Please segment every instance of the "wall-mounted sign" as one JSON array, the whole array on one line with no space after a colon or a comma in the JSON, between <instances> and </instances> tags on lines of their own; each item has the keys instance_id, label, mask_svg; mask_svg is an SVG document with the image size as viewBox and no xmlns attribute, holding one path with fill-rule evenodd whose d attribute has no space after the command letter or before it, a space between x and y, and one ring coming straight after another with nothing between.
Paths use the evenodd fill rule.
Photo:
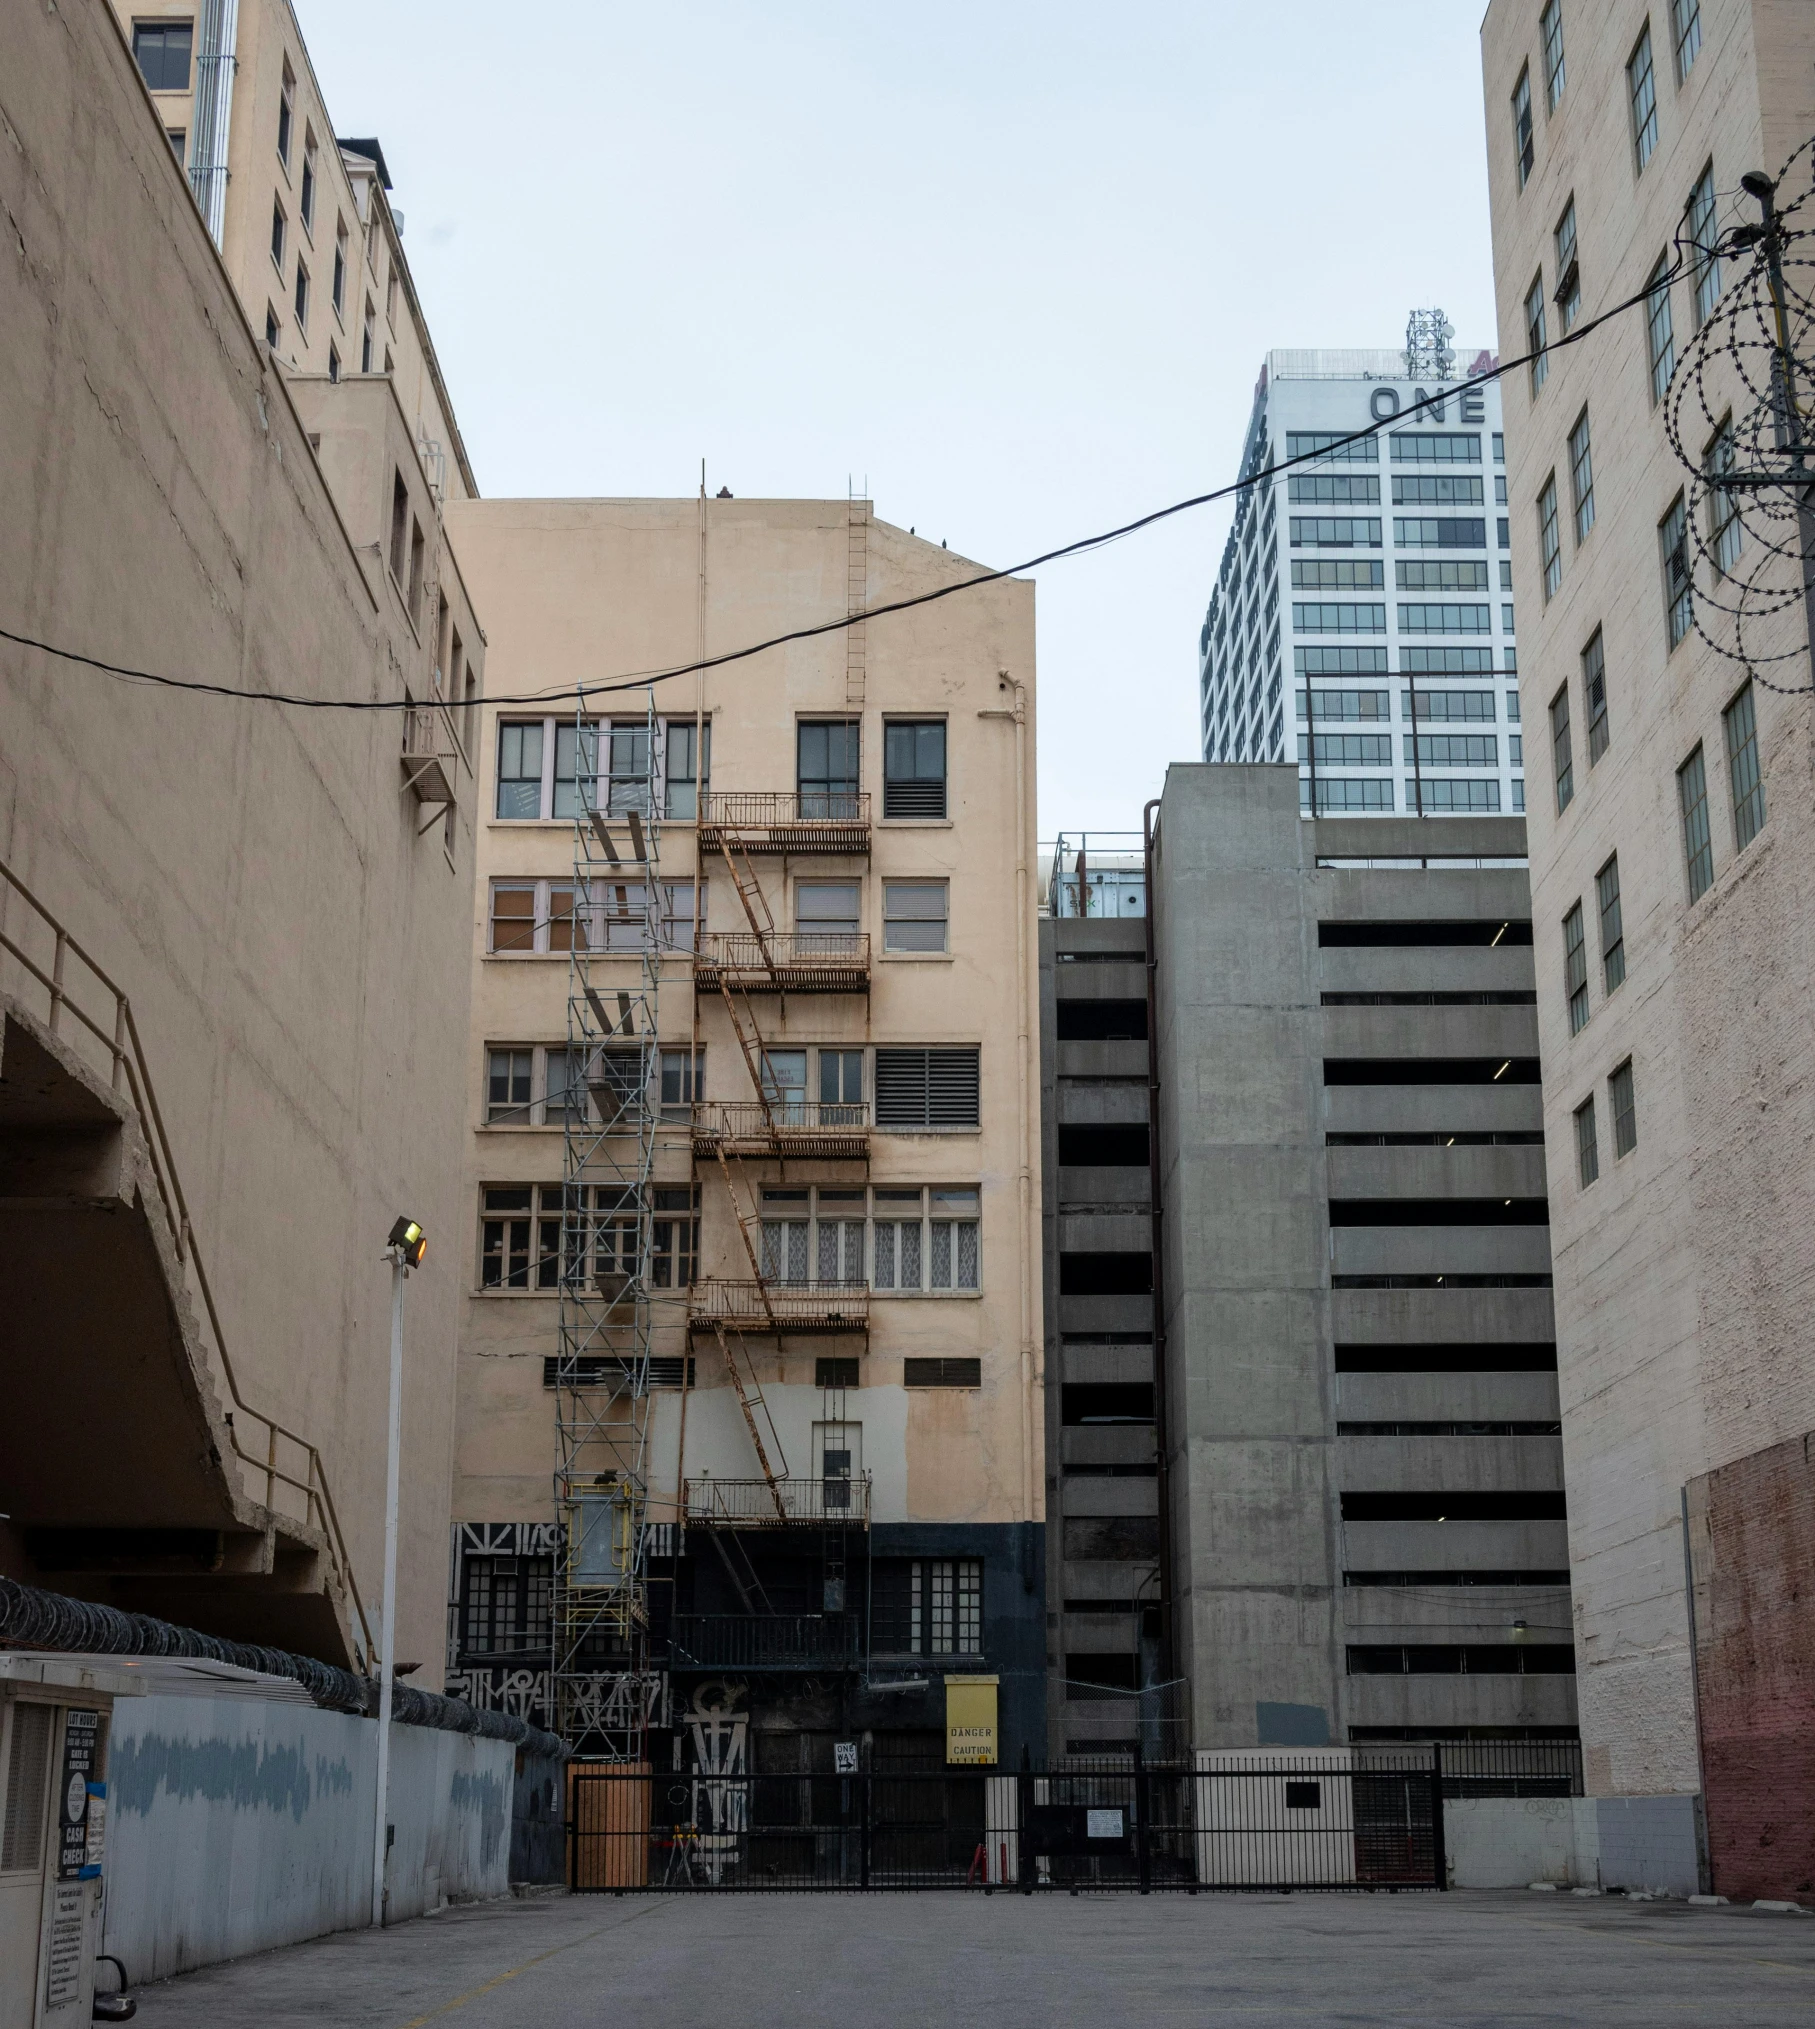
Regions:
<instances>
[{"instance_id":1,"label":"wall-mounted sign","mask_svg":"<svg viewBox=\"0 0 1815 2029\"><path fill-rule=\"evenodd\" d=\"M995 1765L998 1759L998 1676L952 1675L946 1677L947 1765Z\"/></svg>"},{"instance_id":2,"label":"wall-mounted sign","mask_svg":"<svg viewBox=\"0 0 1815 2029\"><path fill-rule=\"evenodd\" d=\"M91 1780L97 1771L101 1716L97 1711L71 1708L66 1713L59 1804L57 1879L64 1880L95 1878L100 1873L99 1863L90 1866L88 1818Z\"/></svg>"}]
</instances>

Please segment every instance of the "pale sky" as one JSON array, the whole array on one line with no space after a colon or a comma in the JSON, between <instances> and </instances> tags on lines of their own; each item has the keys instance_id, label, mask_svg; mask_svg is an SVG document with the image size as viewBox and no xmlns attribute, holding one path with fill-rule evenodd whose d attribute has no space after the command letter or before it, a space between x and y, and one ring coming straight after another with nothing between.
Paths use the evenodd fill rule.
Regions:
<instances>
[{"instance_id":1,"label":"pale sky","mask_svg":"<svg viewBox=\"0 0 1815 2029\"><path fill-rule=\"evenodd\" d=\"M728 484L736 495L840 497L866 480L879 516L1001 566L1233 478L1263 353L1272 346L1398 346L1413 304L1445 308L1464 360L1494 341L1476 3L1385 0L1169 0L1123 12L1061 0L932 0L887 10L826 0L545 0L530 10L462 0L295 0L338 131L380 136L406 223L405 244L483 494L680 495ZM1135 827L1169 760L1196 760L1196 642L1229 515L1210 508L1037 576L1040 831Z\"/></svg>"}]
</instances>

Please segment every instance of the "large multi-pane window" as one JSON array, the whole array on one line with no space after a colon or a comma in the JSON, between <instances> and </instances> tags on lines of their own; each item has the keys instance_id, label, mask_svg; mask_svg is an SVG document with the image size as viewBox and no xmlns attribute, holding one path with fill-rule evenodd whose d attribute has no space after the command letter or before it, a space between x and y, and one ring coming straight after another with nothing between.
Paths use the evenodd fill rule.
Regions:
<instances>
[{"instance_id":1,"label":"large multi-pane window","mask_svg":"<svg viewBox=\"0 0 1815 2029\"><path fill-rule=\"evenodd\" d=\"M1486 520L1479 517L1465 518L1396 516L1394 541L1398 546L1468 549L1486 549Z\"/></svg>"},{"instance_id":2,"label":"large multi-pane window","mask_svg":"<svg viewBox=\"0 0 1815 2029\"><path fill-rule=\"evenodd\" d=\"M802 818L849 819L857 815L860 772L859 720L800 721L797 731L797 784Z\"/></svg>"},{"instance_id":3,"label":"large multi-pane window","mask_svg":"<svg viewBox=\"0 0 1815 2029\"><path fill-rule=\"evenodd\" d=\"M890 1655L981 1655L983 1651L983 1562L978 1558L878 1560L874 1569L872 1608L872 1645L876 1653Z\"/></svg>"},{"instance_id":4,"label":"large multi-pane window","mask_svg":"<svg viewBox=\"0 0 1815 2029\"><path fill-rule=\"evenodd\" d=\"M1708 889L1713 879L1713 860L1703 747L1699 743L1677 774L1689 898L1692 904Z\"/></svg>"},{"instance_id":5,"label":"large multi-pane window","mask_svg":"<svg viewBox=\"0 0 1815 2029\"><path fill-rule=\"evenodd\" d=\"M1573 752L1568 689L1566 685L1552 699L1550 709L1553 767L1558 815L1567 808L1574 795L1573 768Z\"/></svg>"},{"instance_id":6,"label":"large multi-pane window","mask_svg":"<svg viewBox=\"0 0 1815 2029\"><path fill-rule=\"evenodd\" d=\"M1579 1185L1585 1189L1599 1178L1598 1142L1594 1099L1592 1095L1573 1111Z\"/></svg>"},{"instance_id":7,"label":"large multi-pane window","mask_svg":"<svg viewBox=\"0 0 1815 2029\"><path fill-rule=\"evenodd\" d=\"M1469 432L1394 431L1390 435L1390 456L1394 463L1480 463L1482 458L1480 434Z\"/></svg>"},{"instance_id":8,"label":"large multi-pane window","mask_svg":"<svg viewBox=\"0 0 1815 2029\"><path fill-rule=\"evenodd\" d=\"M1392 505L1481 506L1484 500L1483 481L1479 475L1423 473L1395 473L1392 477Z\"/></svg>"},{"instance_id":9,"label":"large multi-pane window","mask_svg":"<svg viewBox=\"0 0 1815 2029\"><path fill-rule=\"evenodd\" d=\"M596 809L608 815L650 815L651 735L646 717L608 722L548 716L499 723L494 814L499 820L566 821ZM697 781L693 762L695 721L688 719L659 724L655 771L681 793L670 816L691 816Z\"/></svg>"},{"instance_id":10,"label":"large multi-pane window","mask_svg":"<svg viewBox=\"0 0 1815 2029\"><path fill-rule=\"evenodd\" d=\"M1292 559L1291 580L1294 589L1369 590L1384 586L1384 566L1379 559L1313 559Z\"/></svg>"},{"instance_id":11,"label":"large multi-pane window","mask_svg":"<svg viewBox=\"0 0 1815 2029\"><path fill-rule=\"evenodd\" d=\"M1725 709L1723 718L1734 826L1736 850L1743 850L1761 829L1765 818L1765 800L1759 759L1753 685L1749 680Z\"/></svg>"},{"instance_id":12,"label":"large multi-pane window","mask_svg":"<svg viewBox=\"0 0 1815 2029\"><path fill-rule=\"evenodd\" d=\"M1492 631L1492 608L1485 604L1465 603L1403 604L1398 607L1398 625L1401 633L1488 633Z\"/></svg>"},{"instance_id":13,"label":"large multi-pane window","mask_svg":"<svg viewBox=\"0 0 1815 2029\"><path fill-rule=\"evenodd\" d=\"M761 1194L761 1256L765 1278L798 1286L869 1282L875 1291L895 1295L974 1293L980 1289L980 1194L976 1186L862 1187L765 1186Z\"/></svg>"},{"instance_id":14,"label":"large multi-pane window","mask_svg":"<svg viewBox=\"0 0 1815 2029\"><path fill-rule=\"evenodd\" d=\"M1488 569L1485 560L1411 559L1399 561L1396 566L1396 585L1399 590L1426 591L1486 591L1489 587Z\"/></svg>"},{"instance_id":15,"label":"large multi-pane window","mask_svg":"<svg viewBox=\"0 0 1815 2029\"><path fill-rule=\"evenodd\" d=\"M1652 45L1647 21L1628 61L1627 80L1636 169L1642 172L1656 148L1658 137L1658 118Z\"/></svg>"},{"instance_id":16,"label":"large multi-pane window","mask_svg":"<svg viewBox=\"0 0 1815 2029\"><path fill-rule=\"evenodd\" d=\"M1570 1032L1573 1036L1584 1027L1589 1017L1589 1001L1585 936L1582 904L1578 901L1567 912L1562 925L1564 948L1564 983Z\"/></svg>"},{"instance_id":17,"label":"large multi-pane window","mask_svg":"<svg viewBox=\"0 0 1815 2029\"><path fill-rule=\"evenodd\" d=\"M684 822L698 818L700 796L709 789L711 746L711 722L708 716L698 720L672 719L666 723L664 761L664 813L669 819Z\"/></svg>"},{"instance_id":18,"label":"large multi-pane window","mask_svg":"<svg viewBox=\"0 0 1815 2029\"><path fill-rule=\"evenodd\" d=\"M1415 759L1420 766L1465 766L1498 767L1498 738L1497 734L1409 733L1403 736L1406 765L1412 765Z\"/></svg>"},{"instance_id":19,"label":"large multi-pane window","mask_svg":"<svg viewBox=\"0 0 1815 2029\"><path fill-rule=\"evenodd\" d=\"M1495 779L1437 779L1425 778L1420 785L1407 785L1414 788L1425 813L1446 812L1497 812L1500 808L1500 784Z\"/></svg>"},{"instance_id":20,"label":"large multi-pane window","mask_svg":"<svg viewBox=\"0 0 1815 2029\"><path fill-rule=\"evenodd\" d=\"M1380 547L1382 542L1382 520L1378 517L1311 517L1291 516L1289 520L1289 542L1292 547Z\"/></svg>"},{"instance_id":21,"label":"large multi-pane window","mask_svg":"<svg viewBox=\"0 0 1815 2029\"><path fill-rule=\"evenodd\" d=\"M1636 1112L1633 1065L1629 1058L1613 1072L1608 1081L1610 1109L1613 1119L1616 1160L1630 1153L1637 1145Z\"/></svg>"},{"instance_id":22,"label":"large multi-pane window","mask_svg":"<svg viewBox=\"0 0 1815 2029\"><path fill-rule=\"evenodd\" d=\"M1670 0L1671 24L1676 77L1679 85L1687 78L1701 46L1700 0Z\"/></svg>"},{"instance_id":23,"label":"large multi-pane window","mask_svg":"<svg viewBox=\"0 0 1815 2029\"><path fill-rule=\"evenodd\" d=\"M1380 480L1377 475L1308 473L1291 475L1288 480L1288 499L1291 504L1350 506L1380 504Z\"/></svg>"},{"instance_id":24,"label":"large multi-pane window","mask_svg":"<svg viewBox=\"0 0 1815 2029\"><path fill-rule=\"evenodd\" d=\"M1693 248L1693 299L1695 323L1698 329L1711 315L1721 293L1722 273L1718 250L1717 205L1713 169L1710 161L1693 187L1686 209L1688 234Z\"/></svg>"},{"instance_id":25,"label":"large multi-pane window","mask_svg":"<svg viewBox=\"0 0 1815 2029\"><path fill-rule=\"evenodd\" d=\"M1572 490L1574 536L1578 547L1594 526L1595 510L1592 454L1588 410L1584 408L1570 431L1568 445Z\"/></svg>"},{"instance_id":26,"label":"large multi-pane window","mask_svg":"<svg viewBox=\"0 0 1815 2029\"><path fill-rule=\"evenodd\" d=\"M1588 735L1590 767L1594 765L1606 750L1609 738L1603 633L1598 627L1581 654L1583 689Z\"/></svg>"},{"instance_id":27,"label":"large multi-pane window","mask_svg":"<svg viewBox=\"0 0 1815 2029\"><path fill-rule=\"evenodd\" d=\"M1288 460L1317 458L1322 462L1379 462L1378 442L1375 436L1328 432L1287 432L1286 456Z\"/></svg>"},{"instance_id":28,"label":"large multi-pane window","mask_svg":"<svg viewBox=\"0 0 1815 2029\"><path fill-rule=\"evenodd\" d=\"M1659 544L1666 612L1668 647L1673 650L1688 632L1692 621L1692 581L1687 539L1687 526L1684 496L1679 494L1659 526Z\"/></svg>"},{"instance_id":29,"label":"large multi-pane window","mask_svg":"<svg viewBox=\"0 0 1815 2029\"><path fill-rule=\"evenodd\" d=\"M490 884L488 954L495 956L563 955L574 950L641 951L652 943L664 949L693 949L696 929L704 923L706 898L703 885L698 894L698 922L693 881L658 883L652 908L646 883L599 880L578 887L569 879L496 879Z\"/></svg>"},{"instance_id":30,"label":"large multi-pane window","mask_svg":"<svg viewBox=\"0 0 1815 2029\"><path fill-rule=\"evenodd\" d=\"M947 730L945 720L891 721L884 724L884 818L943 819L947 816Z\"/></svg>"},{"instance_id":31,"label":"large multi-pane window","mask_svg":"<svg viewBox=\"0 0 1815 2029\"><path fill-rule=\"evenodd\" d=\"M1292 622L1295 633L1325 632L1336 633L1386 633L1386 610L1383 603L1311 602L1294 601L1292 609Z\"/></svg>"},{"instance_id":32,"label":"large multi-pane window","mask_svg":"<svg viewBox=\"0 0 1815 2029\"><path fill-rule=\"evenodd\" d=\"M1572 195L1555 230L1554 238L1558 278L1555 297L1558 306L1560 330L1566 335L1573 327L1580 313L1581 297L1575 206Z\"/></svg>"},{"instance_id":33,"label":"large multi-pane window","mask_svg":"<svg viewBox=\"0 0 1815 2029\"><path fill-rule=\"evenodd\" d=\"M1556 482L1554 472L1545 481L1537 500L1537 511L1544 596L1547 602L1559 590L1562 571L1559 517Z\"/></svg>"},{"instance_id":34,"label":"large multi-pane window","mask_svg":"<svg viewBox=\"0 0 1815 2029\"><path fill-rule=\"evenodd\" d=\"M1619 867L1616 853L1596 874L1596 896L1600 922L1600 939L1605 993L1611 994L1622 984L1625 976L1625 964Z\"/></svg>"},{"instance_id":35,"label":"large multi-pane window","mask_svg":"<svg viewBox=\"0 0 1815 2029\"><path fill-rule=\"evenodd\" d=\"M458 1647L463 1659L532 1655L549 1650L552 1637L553 1557L548 1555L534 1556L469 1554L462 1559Z\"/></svg>"},{"instance_id":36,"label":"large multi-pane window","mask_svg":"<svg viewBox=\"0 0 1815 2029\"><path fill-rule=\"evenodd\" d=\"M1566 70L1561 0L1546 0L1540 19L1540 34L1545 82L1546 111L1553 113L1565 90Z\"/></svg>"},{"instance_id":37,"label":"large multi-pane window","mask_svg":"<svg viewBox=\"0 0 1815 2029\"><path fill-rule=\"evenodd\" d=\"M1704 466L1707 474L1710 527L1709 549L1716 569L1723 575L1732 574L1742 546L1742 528L1736 492L1725 482L1737 468L1737 450L1731 414L1723 419L1708 449Z\"/></svg>"},{"instance_id":38,"label":"large multi-pane window","mask_svg":"<svg viewBox=\"0 0 1815 2029\"><path fill-rule=\"evenodd\" d=\"M1675 362L1673 324L1670 291L1669 258L1668 254L1660 256L1648 280L1646 299L1646 331L1650 395L1654 405L1663 400L1674 372Z\"/></svg>"},{"instance_id":39,"label":"large multi-pane window","mask_svg":"<svg viewBox=\"0 0 1815 2029\"><path fill-rule=\"evenodd\" d=\"M1530 76L1528 67L1521 71L1512 96L1511 106L1515 156L1519 185L1522 190L1530 176L1535 162L1535 140Z\"/></svg>"}]
</instances>

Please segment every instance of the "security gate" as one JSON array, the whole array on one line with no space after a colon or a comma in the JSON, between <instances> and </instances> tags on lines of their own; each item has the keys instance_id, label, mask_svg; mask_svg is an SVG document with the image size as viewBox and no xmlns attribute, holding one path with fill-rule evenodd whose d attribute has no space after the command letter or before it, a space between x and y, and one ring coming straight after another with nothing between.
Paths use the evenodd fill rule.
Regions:
<instances>
[{"instance_id":1,"label":"security gate","mask_svg":"<svg viewBox=\"0 0 1815 2029\"><path fill-rule=\"evenodd\" d=\"M721 1775L580 1763L570 1771L568 1881L576 1891L978 1888L1011 1890L1433 1889L1446 1883L1439 1794L1474 1788L1480 1773L1449 1774L1440 1749L1354 1747L1296 1751L1201 1751L1191 1763L1154 1764L1117 1758L1005 1773L954 1771Z\"/></svg>"}]
</instances>

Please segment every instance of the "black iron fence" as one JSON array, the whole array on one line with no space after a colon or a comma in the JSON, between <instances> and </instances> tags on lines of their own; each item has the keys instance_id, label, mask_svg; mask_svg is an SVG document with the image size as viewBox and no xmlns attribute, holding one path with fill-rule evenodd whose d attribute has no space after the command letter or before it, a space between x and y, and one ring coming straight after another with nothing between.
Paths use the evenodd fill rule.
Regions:
<instances>
[{"instance_id":1,"label":"black iron fence","mask_svg":"<svg viewBox=\"0 0 1815 2029\"><path fill-rule=\"evenodd\" d=\"M1440 1796L1496 1792L1451 1786L1446 1749L1354 1747L1284 1753L1266 1750L1207 1752L1188 1762L1154 1764L1119 1757L1035 1770L748 1774L577 1764L569 1772L568 1881L581 1891L946 1888L970 1886L1011 1890L1433 1889L1446 1885Z\"/></svg>"}]
</instances>

